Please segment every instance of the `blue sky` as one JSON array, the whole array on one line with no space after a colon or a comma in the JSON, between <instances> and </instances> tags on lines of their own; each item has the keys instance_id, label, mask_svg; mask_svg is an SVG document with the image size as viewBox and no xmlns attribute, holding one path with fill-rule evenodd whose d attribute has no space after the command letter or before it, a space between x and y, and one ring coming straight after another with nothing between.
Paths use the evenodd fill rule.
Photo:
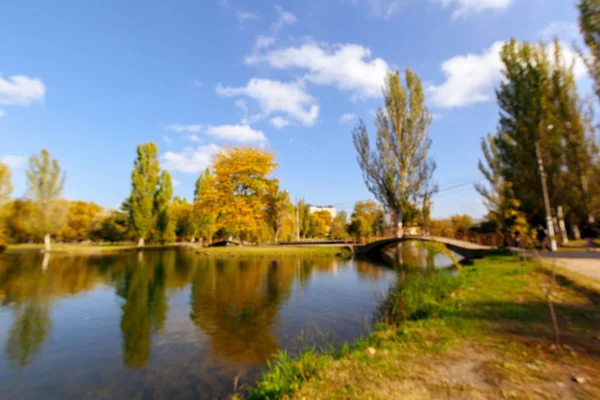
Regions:
<instances>
[{"instance_id":1,"label":"blue sky","mask_svg":"<svg viewBox=\"0 0 600 400\"><path fill-rule=\"evenodd\" d=\"M421 76L427 91L428 105L435 118L429 132L433 141L432 154L438 165L435 178L442 190L434 199L434 216L441 217L463 212L479 217L485 210L472 185L461 185L481 178L476 166L480 155L480 138L496 128L498 113L493 90L501 78L497 51L508 38L537 41L557 35L568 45L577 37L577 13L571 1L555 0L349 0L257 1L214 0L192 1L46 1L4 0L0 6L0 158L11 166L16 197L24 195L26 158L46 147L67 172L66 198L92 200L106 207L116 207L128 194L136 144L151 141L158 143L163 168L171 170L176 183L175 194L191 199L195 180L213 154L225 145L260 145L275 152L279 163L277 174L284 188L314 204L332 204L349 211L355 201L372 197L364 186L350 135L357 118L363 118L373 133L373 112L381 103L380 88L387 70L410 68ZM586 87L585 70L576 59L576 74ZM567 49L564 56L575 60L574 52Z\"/></svg>"}]
</instances>

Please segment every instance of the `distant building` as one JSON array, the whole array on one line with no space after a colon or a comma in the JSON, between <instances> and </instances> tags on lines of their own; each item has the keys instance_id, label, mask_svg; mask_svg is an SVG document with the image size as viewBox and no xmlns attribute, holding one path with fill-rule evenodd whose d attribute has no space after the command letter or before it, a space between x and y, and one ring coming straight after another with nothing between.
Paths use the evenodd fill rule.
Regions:
<instances>
[{"instance_id":1,"label":"distant building","mask_svg":"<svg viewBox=\"0 0 600 400\"><path fill-rule=\"evenodd\" d=\"M334 206L322 206L310 205L309 208L309 212L312 216L312 214L320 211L325 211L329 212L333 219L334 218L335 218L337 214L336 209Z\"/></svg>"}]
</instances>

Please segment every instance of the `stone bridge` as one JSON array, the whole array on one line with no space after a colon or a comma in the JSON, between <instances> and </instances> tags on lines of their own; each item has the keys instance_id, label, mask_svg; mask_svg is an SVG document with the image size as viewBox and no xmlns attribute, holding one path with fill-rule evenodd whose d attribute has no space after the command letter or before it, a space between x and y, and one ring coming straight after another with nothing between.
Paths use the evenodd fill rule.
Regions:
<instances>
[{"instance_id":1,"label":"stone bridge","mask_svg":"<svg viewBox=\"0 0 600 400\"><path fill-rule=\"evenodd\" d=\"M355 254L377 259L381 259L385 248L404 241L421 241L439 243L443 244L450 250L460 255L466 260L471 260L485 256L497 249L496 247L481 245L459 240L442 237L428 236L415 236L410 235L400 238L393 238L385 239L363 245L354 245L353 248Z\"/></svg>"}]
</instances>

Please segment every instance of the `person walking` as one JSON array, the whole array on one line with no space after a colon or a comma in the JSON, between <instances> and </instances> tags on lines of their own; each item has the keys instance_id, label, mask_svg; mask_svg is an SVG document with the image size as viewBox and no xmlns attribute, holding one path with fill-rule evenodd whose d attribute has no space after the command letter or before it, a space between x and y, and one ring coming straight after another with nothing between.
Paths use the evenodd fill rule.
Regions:
<instances>
[{"instance_id":1,"label":"person walking","mask_svg":"<svg viewBox=\"0 0 600 400\"><path fill-rule=\"evenodd\" d=\"M597 235L595 230L591 223L586 223L583 228L582 232L582 236L586 243L586 248L587 252L592 252L595 246L595 240Z\"/></svg>"},{"instance_id":2,"label":"person walking","mask_svg":"<svg viewBox=\"0 0 600 400\"><path fill-rule=\"evenodd\" d=\"M547 234L546 236L546 231L543 226L539 225L536 229L537 233L537 238L539 245L539 250L543 250L545 248L546 244Z\"/></svg>"}]
</instances>

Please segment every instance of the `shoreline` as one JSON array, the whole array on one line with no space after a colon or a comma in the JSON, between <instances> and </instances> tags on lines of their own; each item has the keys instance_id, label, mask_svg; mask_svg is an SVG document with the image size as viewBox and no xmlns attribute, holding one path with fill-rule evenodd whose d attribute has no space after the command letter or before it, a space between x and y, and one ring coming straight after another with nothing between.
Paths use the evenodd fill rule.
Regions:
<instances>
[{"instance_id":1,"label":"shoreline","mask_svg":"<svg viewBox=\"0 0 600 400\"><path fill-rule=\"evenodd\" d=\"M488 398L505 397L534 398L540 385L551 386L556 398L570 398L576 393L592 398L600 397L600 380L592 378L600 375L600 312L600 291L592 292L558 273L554 283L546 267L533 260L518 263L514 255L504 254L476 260L472 266L465 266L457 287L434 281L428 286L419 282L413 294L409 288L397 287L391 290L387 300L400 309L404 319L386 319L376 324L374 332L351 344L320 354L309 348L297 356L289 356L283 349L277 353L254 386L233 395L235 399L299 398L324 399L369 398L409 398L413 399L481 397ZM559 347L554 344L553 326L545 293L546 287L553 287L552 297L562 338ZM402 307L408 308L409 313L402 313ZM402 290L409 292L402 298Z\"/></svg>"},{"instance_id":2,"label":"shoreline","mask_svg":"<svg viewBox=\"0 0 600 400\"><path fill-rule=\"evenodd\" d=\"M195 244L191 243L149 244L143 247L139 247L135 244L62 244L53 244L49 254L92 255L106 255L132 251L172 249L183 249L194 251L198 256L215 257L269 257L278 256L282 257L293 256L324 256L350 258L351 252L342 246L280 245L269 245L218 247L201 247ZM45 253L43 244L19 244L15 245L8 245L3 254Z\"/></svg>"}]
</instances>

